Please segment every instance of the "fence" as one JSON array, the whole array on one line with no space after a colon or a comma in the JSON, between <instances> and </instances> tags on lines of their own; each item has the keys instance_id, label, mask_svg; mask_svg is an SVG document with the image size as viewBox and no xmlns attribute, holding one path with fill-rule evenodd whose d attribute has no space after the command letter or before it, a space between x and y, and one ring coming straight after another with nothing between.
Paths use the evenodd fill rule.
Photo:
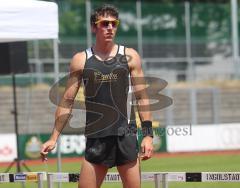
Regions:
<instances>
[{"instance_id":1,"label":"fence","mask_svg":"<svg viewBox=\"0 0 240 188\"><path fill-rule=\"evenodd\" d=\"M168 182L240 182L240 172L143 172L141 175L141 181L145 182L148 181L154 181L155 188L168 188ZM47 181L48 188L53 188L55 182L79 182L79 173L57 173L35 172L30 173L19 173L15 174L5 173L0 173L0 183L29 182L27 181L37 182L39 188L44 188L44 181ZM119 173L108 173L105 177L104 182L120 182L121 180Z\"/></svg>"},{"instance_id":2,"label":"fence","mask_svg":"<svg viewBox=\"0 0 240 188\"><path fill-rule=\"evenodd\" d=\"M238 40L239 36L238 29L238 19L237 14L238 6L236 0L232 0L227 3L181 3L169 4L165 3L134 2L127 2L113 3L119 8L121 24L119 26L116 41L128 46L133 47L137 50L143 59L145 72L152 75L160 75L169 82L175 82L179 80L185 80L189 81L211 79L224 79L239 78L239 54ZM93 38L91 31L89 20L91 10L100 4L94 1L87 0L85 3L81 3L74 5L67 1L58 1L59 5L60 25L60 64L61 72L66 72L68 63L73 54L86 48L93 44ZM30 59L30 64L37 73L38 81L43 81L44 73L53 71L51 67L53 61L49 49L51 45L44 42L38 42L29 43L32 48L29 53ZM73 16L69 17L70 13Z\"/></svg>"},{"instance_id":3,"label":"fence","mask_svg":"<svg viewBox=\"0 0 240 188\"><path fill-rule=\"evenodd\" d=\"M237 74L238 56L236 53L238 46L237 39L233 40L238 32L231 28L237 20L234 12L238 5L227 4L181 3L172 4L141 2L125 2L115 3L119 10L121 23L118 29L119 34L117 40L121 42L125 41L127 46L134 47L139 51L142 56L145 71L148 75L162 78L171 84L178 80L188 80L193 83L195 80L214 79L231 79ZM161 126L169 125L198 124L210 124L239 122L239 101L237 97L239 85L235 87L236 91L222 91L217 88L205 89L182 89L182 91L174 89L163 89L166 95L172 97L174 101L173 105L165 111L155 112L154 119L160 122ZM90 30L87 26L89 15L89 10L99 5L94 0L71 7L70 1L59 1L60 24L62 29L60 32L60 67L61 77L66 74L71 56L78 51L84 50L87 47L92 44L92 35L89 34ZM42 125L48 127L54 123L51 121L55 109L48 99L48 90L44 92L39 91L39 96L35 98L35 91L30 87L23 88L26 92L25 99L20 95L21 91L17 93L18 97L20 131L31 133L36 132L36 128ZM29 62L33 73L17 76L17 86L24 85L23 82L29 85L42 82L52 85L54 81L53 76L53 63L52 52L50 49L52 44L45 41L29 42ZM12 102L10 98L11 94L1 90L0 102L5 108L0 112L1 128L1 132L13 132L13 119L11 115ZM11 85L11 78L0 76L0 85ZM71 20L67 16L71 10L75 19ZM181 102L178 96L186 96ZM68 27L68 24L74 25L74 28ZM40 122L37 118L43 117ZM204 96L207 100L202 100ZM37 113L42 113L41 116Z\"/></svg>"},{"instance_id":4,"label":"fence","mask_svg":"<svg viewBox=\"0 0 240 188\"><path fill-rule=\"evenodd\" d=\"M238 6L235 0L233 0L228 3L177 3L173 4L157 3L150 3L146 1L126 2L115 3L119 10L121 23L118 29L118 34L116 40L122 44L137 49L142 58L144 71L148 75L162 78L171 84L181 80L193 83L196 81L209 80L227 80L239 77L238 39L239 35L236 25L238 18L235 13ZM209 123L213 124L235 122L239 121L238 111L233 109L233 104L231 108L223 106L228 104L221 99L221 91L219 92L218 88L204 89L193 88L185 92L189 99L184 99L187 103L182 105L183 111L176 109L174 105L162 113L156 113L154 118L161 122L161 125L194 124L204 124ZM86 48L92 45L93 41L93 36L91 35L89 22L90 10L101 4L89 0L75 7L66 1L59 1L60 22L61 28L66 28L60 34L60 72L64 74L68 71L68 65L73 54ZM31 44L32 48L29 61L32 67L38 73L33 75L37 77L37 83L51 78L53 67L51 55L49 50L50 46L43 42L38 41ZM174 104L177 101L177 96L171 90L165 90L168 96L173 93ZM73 13L75 19L66 23L67 17L69 12ZM200 96L207 94L208 106L207 108ZM237 115L234 117L229 117L230 111L232 111ZM183 114L186 110L190 111L184 117L177 114ZM67 24L76 25L75 30ZM166 118L160 115L165 114ZM240 104L236 101L235 105Z\"/></svg>"}]
</instances>

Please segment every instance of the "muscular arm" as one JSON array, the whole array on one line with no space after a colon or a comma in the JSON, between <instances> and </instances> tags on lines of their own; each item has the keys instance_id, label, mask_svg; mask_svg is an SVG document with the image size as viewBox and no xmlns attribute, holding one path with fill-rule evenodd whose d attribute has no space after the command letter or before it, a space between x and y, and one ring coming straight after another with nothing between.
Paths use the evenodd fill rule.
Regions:
<instances>
[{"instance_id":1,"label":"muscular arm","mask_svg":"<svg viewBox=\"0 0 240 188\"><path fill-rule=\"evenodd\" d=\"M144 75L141 64L141 60L137 52L133 49L128 49L127 47L126 52L126 54L129 58L129 62L128 60L130 71L131 77L131 81L133 86L133 90L137 101L138 110L141 122L148 121L152 121L152 116L150 110L150 106L149 99L147 94L146 87L147 87L145 82ZM148 159L152 156L153 148L152 137L150 136L145 136L142 141L141 145L142 155L142 159L144 160Z\"/></svg>"},{"instance_id":2,"label":"muscular arm","mask_svg":"<svg viewBox=\"0 0 240 188\"><path fill-rule=\"evenodd\" d=\"M85 59L85 54L86 53L82 52L77 54L72 58L72 60L70 64L70 70L69 75L64 93L59 103L55 113L55 122L53 130L51 136L49 140L43 144L41 151L42 158L45 159L48 152L54 149L56 143L58 138L61 133L61 132L68 121L71 114L72 109L74 102L74 100L76 96L80 86L82 78L82 73L84 65Z\"/></svg>"},{"instance_id":3,"label":"muscular arm","mask_svg":"<svg viewBox=\"0 0 240 188\"><path fill-rule=\"evenodd\" d=\"M85 53L81 52L83 53L76 54L73 58L70 65L70 71L65 90L63 95L60 101L56 111L55 114L55 125L50 139L56 141L61 132L68 121L71 114L73 103L74 105L74 100L76 96L80 86L82 77L83 63L85 60Z\"/></svg>"},{"instance_id":4,"label":"muscular arm","mask_svg":"<svg viewBox=\"0 0 240 188\"><path fill-rule=\"evenodd\" d=\"M133 86L133 90L137 101L138 106L138 110L141 122L142 121L152 120L152 118L149 105L149 99L146 90L146 83L144 77L144 75L141 64L141 60L138 54L135 50L131 49L126 49L126 53L129 57L130 61L129 60L129 65L131 77L131 81Z\"/></svg>"}]
</instances>

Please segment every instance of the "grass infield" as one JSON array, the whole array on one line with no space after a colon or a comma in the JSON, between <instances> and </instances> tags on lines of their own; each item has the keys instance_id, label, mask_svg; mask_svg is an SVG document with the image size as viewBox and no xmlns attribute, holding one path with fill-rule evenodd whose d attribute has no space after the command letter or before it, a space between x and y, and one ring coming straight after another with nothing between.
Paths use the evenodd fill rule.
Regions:
<instances>
[{"instance_id":1,"label":"grass infield","mask_svg":"<svg viewBox=\"0 0 240 188\"><path fill-rule=\"evenodd\" d=\"M212 172L240 172L240 156L239 151L235 153L229 153L193 154L169 155L165 154L161 156L160 154L147 161L141 163L141 167L142 171L161 171L178 172L182 171L193 172L201 172L205 171ZM172 183L169 183L169 188L240 188L240 183L222 183L218 182L214 183L185 183L176 182ZM37 162L35 163L27 163L32 171L38 171L55 172L57 168L55 160L54 161L50 160L47 164ZM75 159L73 160L64 160L62 167L63 172L71 172L75 173L79 172L81 164L81 159ZM20 188L23 186L19 183L12 183L4 184L0 184L0 188ZM123 186L119 183L104 183L101 188L119 188ZM62 188L76 188L78 184L74 183L63 183ZM154 183L148 182L142 182L142 188L150 188L154 187ZM26 188L37 188L37 183L26 183ZM0 163L0 172L3 172L7 166ZM108 171L116 171L116 168L113 168ZM16 169L12 168L11 172L14 173ZM47 187L45 183L45 187ZM54 186L57 187L57 185Z\"/></svg>"}]
</instances>

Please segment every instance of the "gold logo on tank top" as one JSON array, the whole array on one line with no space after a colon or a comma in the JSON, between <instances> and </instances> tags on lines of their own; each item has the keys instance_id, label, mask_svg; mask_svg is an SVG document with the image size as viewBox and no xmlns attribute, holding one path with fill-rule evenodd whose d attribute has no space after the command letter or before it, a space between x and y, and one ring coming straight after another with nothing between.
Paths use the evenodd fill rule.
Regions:
<instances>
[{"instance_id":1,"label":"gold logo on tank top","mask_svg":"<svg viewBox=\"0 0 240 188\"><path fill-rule=\"evenodd\" d=\"M94 72L95 80L95 81L100 82L107 82L116 81L118 79L118 75L113 73L105 74L100 73L102 72Z\"/></svg>"}]
</instances>

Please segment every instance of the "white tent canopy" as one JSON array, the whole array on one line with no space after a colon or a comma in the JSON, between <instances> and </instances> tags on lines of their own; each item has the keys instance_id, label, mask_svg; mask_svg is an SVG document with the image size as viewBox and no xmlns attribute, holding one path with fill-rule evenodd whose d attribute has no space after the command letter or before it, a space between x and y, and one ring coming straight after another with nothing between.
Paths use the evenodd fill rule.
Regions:
<instances>
[{"instance_id":1,"label":"white tent canopy","mask_svg":"<svg viewBox=\"0 0 240 188\"><path fill-rule=\"evenodd\" d=\"M0 0L0 42L5 42L22 41L44 39L58 39L58 8L56 3L43 1L29 0Z\"/></svg>"}]
</instances>

